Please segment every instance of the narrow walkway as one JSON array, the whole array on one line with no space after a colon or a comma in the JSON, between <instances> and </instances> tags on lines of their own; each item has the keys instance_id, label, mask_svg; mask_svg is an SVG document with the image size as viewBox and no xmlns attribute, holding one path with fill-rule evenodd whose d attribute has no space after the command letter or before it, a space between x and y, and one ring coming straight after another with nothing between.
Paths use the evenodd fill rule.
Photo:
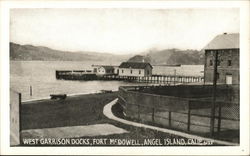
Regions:
<instances>
[{"instance_id":1,"label":"narrow walkway","mask_svg":"<svg viewBox=\"0 0 250 156\"><path fill-rule=\"evenodd\" d=\"M82 126L77 126L61 127L51 128L35 129L23 130L22 133L23 137L28 136L28 138L74 138L86 136L96 136L105 135L118 134L127 133L129 132L121 128L119 128L113 125L105 123L105 124L86 125Z\"/></svg>"},{"instance_id":2,"label":"narrow walkway","mask_svg":"<svg viewBox=\"0 0 250 156\"><path fill-rule=\"evenodd\" d=\"M104 115L110 119L118 121L125 124L138 127L142 127L151 129L159 131L166 133L175 135L190 139L204 140L212 142L223 145L237 146L240 144L228 142L219 140L211 139L212 138L207 138L195 135L185 133L173 130L162 128L154 126L144 124L130 121L119 118L113 115L112 111L111 109L114 104L119 100L117 98L106 105L105 106L103 110Z\"/></svg>"}]
</instances>

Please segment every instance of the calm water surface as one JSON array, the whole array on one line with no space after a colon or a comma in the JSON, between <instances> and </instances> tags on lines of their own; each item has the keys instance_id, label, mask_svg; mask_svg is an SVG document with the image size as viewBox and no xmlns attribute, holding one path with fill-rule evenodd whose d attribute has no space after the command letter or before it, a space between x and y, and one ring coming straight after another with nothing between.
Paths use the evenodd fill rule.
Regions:
<instances>
[{"instance_id":1,"label":"calm water surface","mask_svg":"<svg viewBox=\"0 0 250 156\"><path fill-rule=\"evenodd\" d=\"M112 90L118 90L118 87L122 85L135 85L135 83L132 83L120 81L74 81L56 80L55 75L55 70L74 70L91 69L91 64L106 64L102 62L85 62L63 61L10 61L10 86L12 89L22 93L22 101L34 99L47 98L51 94L65 94L94 93L98 92L103 89ZM153 74L161 74L174 75L175 71L177 75L185 75L202 76L203 66L199 66L195 65L195 66L168 67L160 66L154 66ZM32 96L30 96L30 86L32 86ZM114 65L119 65L119 62L111 64Z\"/></svg>"}]
</instances>

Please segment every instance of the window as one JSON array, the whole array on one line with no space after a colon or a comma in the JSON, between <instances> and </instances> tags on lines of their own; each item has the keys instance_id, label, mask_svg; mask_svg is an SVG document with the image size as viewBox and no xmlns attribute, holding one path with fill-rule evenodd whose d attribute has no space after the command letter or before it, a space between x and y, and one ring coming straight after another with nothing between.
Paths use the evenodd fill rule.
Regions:
<instances>
[{"instance_id":1,"label":"window","mask_svg":"<svg viewBox=\"0 0 250 156\"><path fill-rule=\"evenodd\" d=\"M124 72L122 69L122 74Z\"/></svg>"},{"instance_id":2,"label":"window","mask_svg":"<svg viewBox=\"0 0 250 156\"><path fill-rule=\"evenodd\" d=\"M232 60L228 60L228 66L231 66L232 64Z\"/></svg>"},{"instance_id":3,"label":"window","mask_svg":"<svg viewBox=\"0 0 250 156\"><path fill-rule=\"evenodd\" d=\"M213 51L210 51L210 55L213 56Z\"/></svg>"},{"instance_id":4,"label":"window","mask_svg":"<svg viewBox=\"0 0 250 156\"><path fill-rule=\"evenodd\" d=\"M211 60L209 60L209 65L212 66L213 66L213 61Z\"/></svg>"},{"instance_id":5,"label":"window","mask_svg":"<svg viewBox=\"0 0 250 156\"><path fill-rule=\"evenodd\" d=\"M132 70L130 71L131 73L132 75Z\"/></svg>"},{"instance_id":6,"label":"window","mask_svg":"<svg viewBox=\"0 0 250 156\"><path fill-rule=\"evenodd\" d=\"M139 70L139 74L141 74L141 70Z\"/></svg>"}]
</instances>

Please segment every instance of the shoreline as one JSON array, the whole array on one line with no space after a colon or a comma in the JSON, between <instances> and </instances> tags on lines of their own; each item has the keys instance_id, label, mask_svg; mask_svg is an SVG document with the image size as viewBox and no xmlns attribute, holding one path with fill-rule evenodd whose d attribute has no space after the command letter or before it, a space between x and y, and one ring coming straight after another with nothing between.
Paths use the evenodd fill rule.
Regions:
<instances>
[{"instance_id":1,"label":"shoreline","mask_svg":"<svg viewBox=\"0 0 250 156\"><path fill-rule=\"evenodd\" d=\"M103 92L100 91L95 91L97 92L82 93L77 93L67 94L67 97L72 97L86 95L90 95L91 93L91 95L95 94L99 94ZM40 98L32 99L21 101L21 103L33 102L46 100L50 100L52 98L48 97L42 97ZM112 92L116 92L119 90L112 90Z\"/></svg>"}]
</instances>

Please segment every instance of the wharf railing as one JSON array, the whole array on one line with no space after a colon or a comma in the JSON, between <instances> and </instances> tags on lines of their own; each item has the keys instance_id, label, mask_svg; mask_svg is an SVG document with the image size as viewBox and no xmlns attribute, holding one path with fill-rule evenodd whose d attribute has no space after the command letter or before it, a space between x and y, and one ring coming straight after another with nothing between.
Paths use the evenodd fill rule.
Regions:
<instances>
[{"instance_id":1,"label":"wharf railing","mask_svg":"<svg viewBox=\"0 0 250 156\"><path fill-rule=\"evenodd\" d=\"M115 74L99 74L92 72L94 71L82 70L75 70L69 71L71 70L65 71L56 70L56 79L81 80L112 80L125 81L141 83L146 83L161 84L165 84L174 83L172 84L179 83L191 83L202 82L204 81L204 77L200 76L193 76L173 75L162 75L142 76L127 76Z\"/></svg>"}]
</instances>

